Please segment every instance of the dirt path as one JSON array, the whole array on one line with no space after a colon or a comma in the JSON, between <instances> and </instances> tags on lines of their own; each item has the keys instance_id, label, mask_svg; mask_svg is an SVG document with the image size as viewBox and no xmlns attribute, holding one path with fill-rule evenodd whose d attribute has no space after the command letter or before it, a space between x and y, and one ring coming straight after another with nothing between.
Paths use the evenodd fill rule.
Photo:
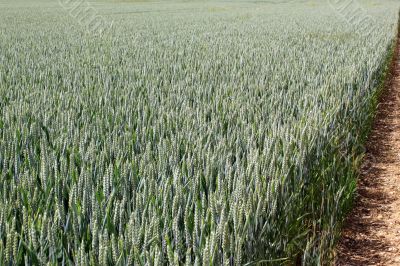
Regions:
<instances>
[{"instance_id":1,"label":"dirt path","mask_svg":"<svg viewBox=\"0 0 400 266\"><path fill-rule=\"evenodd\" d=\"M400 265L400 57L399 39L392 67L391 78L387 81L386 88L381 98L373 128L367 144L367 152L358 185L358 194L355 205L346 222L339 245L336 265Z\"/></svg>"}]
</instances>

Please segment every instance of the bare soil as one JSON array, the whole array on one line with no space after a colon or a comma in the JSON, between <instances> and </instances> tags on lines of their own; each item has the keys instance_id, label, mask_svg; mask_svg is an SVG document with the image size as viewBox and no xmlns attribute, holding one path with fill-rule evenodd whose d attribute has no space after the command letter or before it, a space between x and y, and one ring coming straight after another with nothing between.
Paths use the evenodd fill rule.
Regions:
<instances>
[{"instance_id":1,"label":"bare soil","mask_svg":"<svg viewBox=\"0 0 400 266\"><path fill-rule=\"evenodd\" d=\"M398 38L390 76L386 83L385 88L381 97L371 134L366 145L367 150L361 171L361 175L358 182L357 195L355 204L345 223L340 242L337 249L337 256L336 265L400 265L400 57L400 47Z\"/></svg>"}]
</instances>

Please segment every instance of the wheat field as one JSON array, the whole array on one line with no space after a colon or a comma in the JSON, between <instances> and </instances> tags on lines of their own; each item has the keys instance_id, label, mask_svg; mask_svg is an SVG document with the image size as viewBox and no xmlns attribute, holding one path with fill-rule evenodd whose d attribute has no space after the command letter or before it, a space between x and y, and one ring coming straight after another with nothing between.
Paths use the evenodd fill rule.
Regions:
<instances>
[{"instance_id":1,"label":"wheat field","mask_svg":"<svg viewBox=\"0 0 400 266\"><path fill-rule=\"evenodd\" d=\"M96 28L64 6L66 1L0 1L0 265L214 265L289 264L300 261L304 265L317 265L331 261L341 222L352 201L362 148L396 36L399 4L394 1L360 1L376 26L366 35L341 17L327 1L101 1L85 2L102 22Z\"/></svg>"}]
</instances>

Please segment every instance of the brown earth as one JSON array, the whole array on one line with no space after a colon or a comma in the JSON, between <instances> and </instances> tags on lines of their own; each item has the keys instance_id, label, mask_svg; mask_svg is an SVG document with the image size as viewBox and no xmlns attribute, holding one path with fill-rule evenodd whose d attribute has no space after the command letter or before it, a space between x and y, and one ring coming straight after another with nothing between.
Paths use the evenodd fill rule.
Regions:
<instances>
[{"instance_id":1,"label":"brown earth","mask_svg":"<svg viewBox=\"0 0 400 266\"><path fill-rule=\"evenodd\" d=\"M398 38L390 76L386 82L385 88L381 97L371 134L366 145L367 152L361 170L361 175L358 182L357 195L354 207L345 222L340 242L338 246L336 265L400 265L400 57L400 42Z\"/></svg>"}]
</instances>

